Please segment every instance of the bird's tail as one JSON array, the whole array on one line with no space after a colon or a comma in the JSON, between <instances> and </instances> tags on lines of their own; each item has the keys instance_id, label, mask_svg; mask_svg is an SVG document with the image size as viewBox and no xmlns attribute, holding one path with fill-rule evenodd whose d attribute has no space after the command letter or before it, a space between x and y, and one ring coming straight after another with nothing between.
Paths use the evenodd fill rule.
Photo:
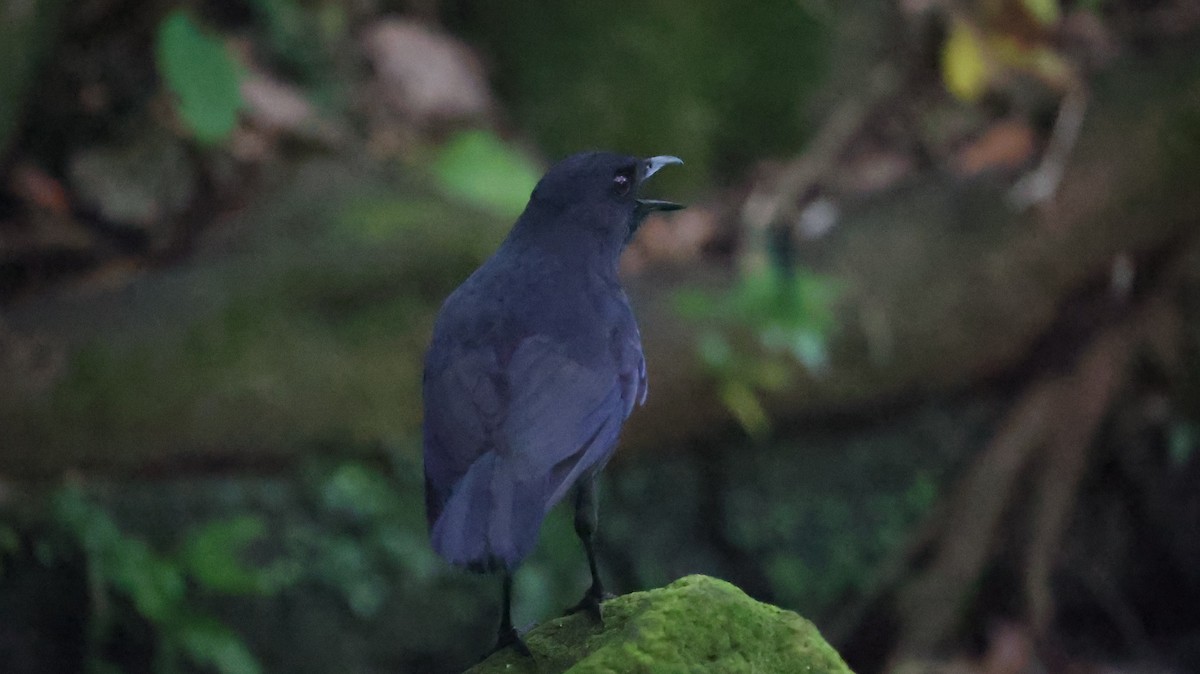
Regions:
<instances>
[{"instance_id":1,"label":"bird's tail","mask_svg":"<svg viewBox=\"0 0 1200 674\"><path fill-rule=\"evenodd\" d=\"M533 482L519 480L512 469L512 462L490 453L477 460L457 484L430 529L431 542L435 551L452 564L482 571L513 569L534 549L545 511L546 486L541 481Z\"/></svg>"}]
</instances>

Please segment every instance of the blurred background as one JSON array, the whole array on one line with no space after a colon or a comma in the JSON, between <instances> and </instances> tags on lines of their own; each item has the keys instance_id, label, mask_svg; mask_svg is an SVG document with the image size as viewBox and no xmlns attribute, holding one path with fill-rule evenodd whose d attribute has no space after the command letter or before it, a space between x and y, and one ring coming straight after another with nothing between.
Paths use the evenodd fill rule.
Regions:
<instances>
[{"instance_id":1,"label":"blurred background","mask_svg":"<svg viewBox=\"0 0 1200 674\"><path fill-rule=\"evenodd\" d=\"M1200 672L1200 3L1191 0L815 0L471 3L459 0L0 0L0 644L0 670L10 673L456 672L474 663L495 632L497 582L448 569L427 547L420 456L420 362L439 302L496 247L548 163L583 148L682 156L688 164L654 178L651 195L690 203L688 210L647 222L623 259L623 273L646 340L650 401L634 415L601 487L600 566L618 593L657 587L688 573L708 573L812 619L857 672ZM588 574L565 508L548 519L537 553L517 575L517 624L547 620L578 598Z\"/></svg>"}]
</instances>

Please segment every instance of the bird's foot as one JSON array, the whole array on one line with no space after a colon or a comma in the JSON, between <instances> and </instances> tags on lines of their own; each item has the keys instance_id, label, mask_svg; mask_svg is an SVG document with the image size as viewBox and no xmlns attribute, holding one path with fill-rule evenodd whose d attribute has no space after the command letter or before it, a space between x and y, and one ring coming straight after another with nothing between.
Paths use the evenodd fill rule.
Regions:
<instances>
[{"instance_id":1,"label":"bird's foot","mask_svg":"<svg viewBox=\"0 0 1200 674\"><path fill-rule=\"evenodd\" d=\"M601 608L601 604L605 601L611 599L616 595L599 590L589 589L580 602L566 610L564 615L569 615L580 612L586 612L593 620L598 622L602 621Z\"/></svg>"},{"instance_id":2,"label":"bird's foot","mask_svg":"<svg viewBox=\"0 0 1200 674\"><path fill-rule=\"evenodd\" d=\"M526 657L531 657L532 653L516 629L511 628L499 632L495 646L484 656L484 660L494 654L511 646L519 654Z\"/></svg>"}]
</instances>

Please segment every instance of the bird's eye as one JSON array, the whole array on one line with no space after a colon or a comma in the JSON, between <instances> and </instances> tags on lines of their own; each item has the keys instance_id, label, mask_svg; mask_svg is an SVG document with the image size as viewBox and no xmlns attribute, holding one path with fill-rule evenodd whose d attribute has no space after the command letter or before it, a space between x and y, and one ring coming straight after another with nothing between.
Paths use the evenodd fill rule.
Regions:
<instances>
[{"instance_id":1,"label":"bird's eye","mask_svg":"<svg viewBox=\"0 0 1200 674\"><path fill-rule=\"evenodd\" d=\"M614 189L617 194L622 196L628 194L632 181L630 176L625 173L619 173L613 177L613 181Z\"/></svg>"}]
</instances>

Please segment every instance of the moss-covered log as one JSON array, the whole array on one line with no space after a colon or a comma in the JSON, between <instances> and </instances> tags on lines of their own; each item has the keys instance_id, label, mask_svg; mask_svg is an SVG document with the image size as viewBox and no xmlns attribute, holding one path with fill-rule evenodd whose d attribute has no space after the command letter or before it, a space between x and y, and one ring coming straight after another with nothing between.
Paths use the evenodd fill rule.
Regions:
<instances>
[{"instance_id":1,"label":"moss-covered log","mask_svg":"<svg viewBox=\"0 0 1200 674\"><path fill-rule=\"evenodd\" d=\"M831 235L806 245L800 259L814 271L828 276L845 289L838 305L838 325L830 340L831 366L817 376L796 367L786 387L762 394L769 415L781 421L861 408L907 396L957 391L1005 373L1036 356L1036 344L1055 324L1065 303L1087 287L1107 282L1118 258L1128 261L1137 274L1153 275L1158 264L1196 237L1200 195L1194 184L1200 171L1200 64L1194 48L1165 52L1153 58L1130 59L1095 82L1094 102L1056 198L1040 209L1017 213L1007 204L1007 184L985 179L967 183L948 175L926 175L897 190L843 205L842 221ZM691 271L686 278L644 278L632 291L639 314L655 317L643 322L651 390L646 410L633 416L625 437L627 445L656 448L682 444L733 422L693 354L697 325L672 317L672 289L689 282L715 287L731 282L727 272Z\"/></svg>"},{"instance_id":2,"label":"moss-covered log","mask_svg":"<svg viewBox=\"0 0 1200 674\"><path fill-rule=\"evenodd\" d=\"M117 289L90 288L11 306L0 326L0 444L0 470L11 475L54 474L72 466L108 470L184 460L202 465L289 461L316 441L350 439L355 446L417 445L420 359L438 301L494 247L507 224L452 205L422 189L348 161L315 163L300 170L285 189L265 190L262 202L216 229L204 251L183 267L143 273ZM818 378L796 370L788 387L764 395L765 408L779 420L872 404L914 393L956 390L1015 367L1056 320L1060 306L1081 287L1104 276L1121 254L1139 266L1194 236L1200 193L1193 188L1200 161L1200 64L1193 49L1128 61L1097 82L1094 104L1056 201L1038 213L1015 214L1005 205L1003 185L957 184L947 177L925 175L902 189L847 205L837 230L802 253L806 264L843 285L829 369ZM728 272L700 266L667 278L652 273L630 281L647 348L651 386L648 407L635 413L624 446L662 450L730 426L732 420L695 355L696 325L677 317L672 304L679 287L721 286Z\"/></svg>"}]
</instances>

